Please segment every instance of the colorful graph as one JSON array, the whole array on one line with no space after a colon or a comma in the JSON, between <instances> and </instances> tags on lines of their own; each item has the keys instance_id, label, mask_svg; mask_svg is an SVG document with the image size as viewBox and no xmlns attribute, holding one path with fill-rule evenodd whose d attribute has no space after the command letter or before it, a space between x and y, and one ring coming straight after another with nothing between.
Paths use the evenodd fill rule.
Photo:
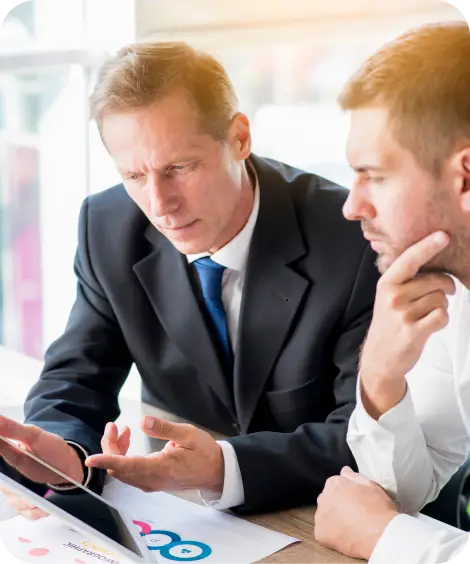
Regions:
<instances>
[{"instance_id":1,"label":"colorful graph","mask_svg":"<svg viewBox=\"0 0 470 564\"><path fill-rule=\"evenodd\" d=\"M144 537L148 548L152 551L159 551L162 557L172 561L180 562L185 561L185 562L202 560L211 555L212 551L210 546L202 542L189 540L182 540L180 536L175 532L164 530L153 529L148 522L134 520L134 524L139 527L141 536Z\"/></svg>"},{"instance_id":2,"label":"colorful graph","mask_svg":"<svg viewBox=\"0 0 470 564\"><path fill-rule=\"evenodd\" d=\"M134 520L133 523L140 529L140 534L144 539L150 551L158 551L161 556L169 561L178 562L193 562L206 559L212 554L212 548L208 545L202 542L193 540L183 540L179 534L175 532L161 529L154 529L151 523L141 520ZM36 546L27 550L27 554L32 557L42 557L47 556L51 553L50 549ZM23 536L18 536L17 541L21 544L25 545L32 544L33 541ZM86 564L84 561L77 558L73 560L75 564Z\"/></svg>"}]
</instances>

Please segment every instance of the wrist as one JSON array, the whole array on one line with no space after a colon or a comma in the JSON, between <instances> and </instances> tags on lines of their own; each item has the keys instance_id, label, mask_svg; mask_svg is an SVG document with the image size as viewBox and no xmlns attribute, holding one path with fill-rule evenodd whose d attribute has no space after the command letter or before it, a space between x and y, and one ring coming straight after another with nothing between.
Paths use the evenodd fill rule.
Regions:
<instances>
[{"instance_id":1,"label":"wrist","mask_svg":"<svg viewBox=\"0 0 470 564\"><path fill-rule=\"evenodd\" d=\"M73 461L70 466L71 470L69 476L74 479L77 483L83 484L85 476L83 462L76 448L69 444L68 447L73 459Z\"/></svg>"},{"instance_id":2,"label":"wrist","mask_svg":"<svg viewBox=\"0 0 470 564\"><path fill-rule=\"evenodd\" d=\"M393 378L389 377L385 378L379 374L370 372L366 372L361 369L359 377L361 382L359 386L362 402L365 409L370 416L377 420L384 414L401 402L407 391L407 385L405 377L401 376Z\"/></svg>"},{"instance_id":3,"label":"wrist","mask_svg":"<svg viewBox=\"0 0 470 564\"><path fill-rule=\"evenodd\" d=\"M225 463L222 448L216 442L217 450L214 457L214 461L212 466L214 470L212 477L210 481L204 489L204 490L213 494L222 495L224 486L225 470Z\"/></svg>"},{"instance_id":4,"label":"wrist","mask_svg":"<svg viewBox=\"0 0 470 564\"><path fill-rule=\"evenodd\" d=\"M399 515L398 511L390 509L382 514L378 520L375 516L370 532L371 534L367 535L367 539L361 558L366 560L370 560L377 544L384 533L389 524L395 517Z\"/></svg>"}]
</instances>

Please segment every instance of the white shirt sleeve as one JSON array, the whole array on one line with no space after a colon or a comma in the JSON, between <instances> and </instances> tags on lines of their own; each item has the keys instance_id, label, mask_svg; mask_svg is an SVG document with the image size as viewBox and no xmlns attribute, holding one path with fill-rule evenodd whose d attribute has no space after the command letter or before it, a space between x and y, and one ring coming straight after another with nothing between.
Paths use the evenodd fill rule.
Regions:
<instances>
[{"instance_id":1,"label":"white shirt sleeve","mask_svg":"<svg viewBox=\"0 0 470 564\"><path fill-rule=\"evenodd\" d=\"M378 483L394 498L403 513L416 513L427 503L435 499L442 488L464 462L470 450L470 441L459 405L457 388L452 372L452 364L442 338L438 332L429 340L421 358L415 367L407 376L408 390L401 402L377 420L373 419L364 408L358 383L357 404L350 420L348 431L348 443L357 462L361 474Z\"/></svg>"},{"instance_id":2,"label":"white shirt sleeve","mask_svg":"<svg viewBox=\"0 0 470 564\"><path fill-rule=\"evenodd\" d=\"M234 449L232 445L225 441L217 441L222 450L224 461L224 483L222 495L223 496L219 497L207 492L199 492L204 503L209 507L220 510L226 509L244 504L244 489L238 460Z\"/></svg>"},{"instance_id":3,"label":"white shirt sleeve","mask_svg":"<svg viewBox=\"0 0 470 564\"><path fill-rule=\"evenodd\" d=\"M467 544L469 534L423 515L416 517L401 514L394 518L387 527L378 542L369 560L369 564L431 564L447 562L458 555Z\"/></svg>"}]
</instances>

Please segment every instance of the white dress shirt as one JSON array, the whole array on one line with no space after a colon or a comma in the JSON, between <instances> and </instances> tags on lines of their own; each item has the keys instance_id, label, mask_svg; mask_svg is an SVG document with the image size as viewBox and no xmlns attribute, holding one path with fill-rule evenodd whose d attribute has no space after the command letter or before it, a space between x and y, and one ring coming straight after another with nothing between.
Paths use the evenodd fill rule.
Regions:
<instances>
[{"instance_id":1,"label":"white dress shirt","mask_svg":"<svg viewBox=\"0 0 470 564\"><path fill-rule=\"evenodd\" d=\"M348 442L362 474L383 486L395 500L403 513L415 514L427 503L435 499L442 488L465 461L470 451L470 292L457 281L457 290L449 304L449 325L429 338L419 361L407 376L407 393L400 403L375 421L365 410L358 387L357 405L349 423ZM374 552L371 562L443 562L459 553L466 544L468 534L433 520L400 515L389 524Z\"/></svg>"},{"instance_id":2,"label":"white dress shirt","mask_svg":"<svg viewBox=\"0 0 470 564\"><path fill-rule=\"evenodd\" d=\"M251 241L259 210L259 186L255 171L250 169L255 179L255 187L253 207L247 222L237 236L216 252L211 255L207 253L186 256L189 264L200 258L209 256L215 262L225 267L222 279L222 299L227 319L228 331L233 352L235 353L241 304L246 267ZM206 505L220 510L244 504L244 489L240 469L235 451L231 444L225 441L217 441L222 449L225 470L223 491L221 497L216 497L206 492L200 492L203 500Z\"/></svg>"}]
</instances>

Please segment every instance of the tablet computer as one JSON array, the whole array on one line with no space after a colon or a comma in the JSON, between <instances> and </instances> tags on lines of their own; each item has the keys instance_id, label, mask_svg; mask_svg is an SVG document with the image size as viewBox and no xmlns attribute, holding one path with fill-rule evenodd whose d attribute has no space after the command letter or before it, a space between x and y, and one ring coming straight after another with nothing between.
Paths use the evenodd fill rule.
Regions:
<instances>
[{"instance_id":1,"label":"tablet computer","mask_svg":"<svg viewBox=\"0 0 470 564\"><path fill-rule=\"evenodd\" d=\"M136 562L156 562L155 557L148 548L141 535L138 527L120 510L90 490L10 440L0 436L0 439L23 455L28 456L58 476L57 483L69 482L79 488L82 492L75 494L70 494L58 492L45 498L39 495L33 491L33 481L29 487L29 479L18 482L13 475L18 473L18 478L23 476L16 470L12 476L5 473L0 465L0 484L4 484L7 489L48 513L62 519L83 534L88 534L115 549L118 553L131 559Z\"/></svg>"}]
</instances>

